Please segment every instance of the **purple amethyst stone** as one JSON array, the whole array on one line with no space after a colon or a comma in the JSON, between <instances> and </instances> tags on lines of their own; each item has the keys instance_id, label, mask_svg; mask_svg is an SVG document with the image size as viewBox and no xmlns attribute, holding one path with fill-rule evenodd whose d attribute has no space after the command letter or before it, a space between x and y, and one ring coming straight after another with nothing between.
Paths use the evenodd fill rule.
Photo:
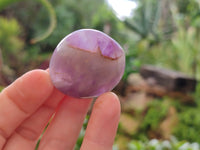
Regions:
<instances>
[{"instance_id":1,"label":"purple amethyst stone","mask_svg":"<svg viewBox=\"0 0 200 150\"><path fill-rule=\"evenodd\" d=\"M112 90L118 83L122 77L124 72L125 64L125 55L123 50L119 44L114 40L107 35L99 31L91 29L82 29L71 33L67 36L59 43L54 52L51 58L50 63L50 76L53 83L56 88L65 94L74 97L81 98L96 97L104 93Z\"/></svg>"}]
</instances>

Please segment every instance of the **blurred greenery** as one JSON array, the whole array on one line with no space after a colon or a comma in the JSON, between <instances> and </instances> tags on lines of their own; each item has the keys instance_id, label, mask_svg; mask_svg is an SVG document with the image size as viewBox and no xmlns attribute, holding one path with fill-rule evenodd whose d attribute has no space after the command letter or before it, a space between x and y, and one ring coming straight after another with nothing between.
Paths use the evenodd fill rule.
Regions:
<instances>
[{"instance_id":1,"label":"blurred greenery","mask_svg":"<svg viewBox=\"0 0 200 150\"><path fill-rule=\"evenodd\" d=\"M141 64L152 64L180 71L193 76L199 79L200 78L200 74L199 70L200 68L199 64L200 60L199 45L199 7L199 3L194 0L189 1L185 0L186 5L179 1L174 1L170 4L168 0L157 1L147 0L143 0L139 2L138 7L134 12L133 18L130 18L125 21L129 28L139 35L139 39L135 45L135 50L139 52L137 58L140 60Z\"/></svg>"},{"instance_id":2,"label":"blurred greenery","mask_svg":"<svg viewBox=\"0 0 200 150\"><path fill-rule=\"evenodd\" d=\"M200 110L200 84L198 84L196 89L195 96L194 96L196 101L196 105L191 107L190 105L176 104L176 107L178 111L179 119L179 123L177 127L175 127L173 132L175 136L179 139L183 140L187 140L191 142L195 141L196 142L200 143L199 135L200 133L199 125L200 123L200 116L198 115Z\"/></svg>"},{"instance_id":3,"label":"blurred greenery","mask_svg":"<svg viewBox=\"0 0 200 150\"><path fill-rule=\"evenodd\" d=\"M1 61L3 63L2 68L1 70L10 78L14 79L16 77L17 71L13 71L16 69L20 70L21 68L20 66L24 63L22 62L24 58L25 52L23 52L24 44L25 44L23 40L20 37L21 31L22 31L21 27L17 21L16 19L12 18L13 19L9 19L2 17L0 17L0 50L2 54Z\"/></svg>"},{"instance_id":4,"label":"blurred greenery","mask_svg":"<svg viewBox=\"0 0 200 150\"><path fill-rule=\"evenodd\" d=\"M34 38L34 39L31 40L31 43L35 43L40 41L44 39L49 36L55 27L56 23L56 19L54 10L51 4L48 0L38 0L38 2L40 2L47 10L49 14L50 18L50 24L46 32L39 36ZM5 1L0 1L0 10L7 8L8 6L14 3L22 1L26 1L24 0L3 0Z\"/></svg>"},{"instance_id":5,"label":"blurred greenery","mask_svg":"<svg viewBox=\"0 0 200 150\"><path fill-rule=\"evenodd\" d=\"M40 0L36 1L18 0L4 0L0 2L0 86L4 87L21 75L27 71L36 68L47 69L50 57L53 51L60 40L68 34L75 30L82 28L93 28L104 32L114 38L123 47L126 54L126 67L122 82L126 82L131 73L138 72L141 66L145 64L150 64L179 71L194 77L198 80L200 79L200 2L196 0L133 0L137 6L133 11L132 15L124 19L119 19L105 0ZM200 118L198 114L200 113L200 86L198 85L196 90L193 94L195 101L193 105L186 104L178 100L167 97L157 98L149 103L146 109L140 112L134 112L134 115L128 114L139 122L139 126L136 132L130 134L126 133L119 127L118 136L114 149L119 148L117 140L126 141L126 149L157 149L149 145L155 142L158 147L162 147L164 138L161 134L160 125L166 119L170 109L173 107L177 113L177 124L172 129L171 134L179 140L175 142L169 138L167 144L172 149L177 149L185 144L187 149L193 149L191 143L196 142L200 143L198 136L200 132L199 126L200 122ZM87 117L83 127L75 149L79 149L83 138L88 119ZM150 141L154 137L162 139L160 141Z\"/></svg>"},{"instance_id":6,"label":"blurred greenery","mask_svg":"<svg viewBox=\"0 0 200 150\"><path fill-rule=\"evenodd\" d=\"M146 132L148 130L156 130L158 128L159 124L164 117L166 117L168 109L169 106L164 102L162 101L161 103L159 100L155 100L151 102L150 102L148 107L149 107L147 111L143 120L143 122L140 128Z\"/></svg>"},{"instance_id":7,"label":"blurred greenery","mask_svg":"<svg viewBox=\"0 0 200 150\"><path fill-rule=\"evenodd\" d=\"M10 5L16 2L23 1L21 0L4 0L0 1L0 10L1 10Z\"/></svg>"},{"instance_id":8,"label":"blurred greenery","mask_svg":"<svg viewBox=\"0 0 200 150\"><path fill-rule=\"evenodd\" d=\"M128 148L128 150L184 150L182 149L187 150L198 150L200 147L200 145L197 143L191 143L184 141L178 141L174 138L172 138L171 141L166 140L162 141L156 140L158 139L153 139L149 141L145 142L142 142L133 140L129 143Z\"/></svg>"}]
</instances>

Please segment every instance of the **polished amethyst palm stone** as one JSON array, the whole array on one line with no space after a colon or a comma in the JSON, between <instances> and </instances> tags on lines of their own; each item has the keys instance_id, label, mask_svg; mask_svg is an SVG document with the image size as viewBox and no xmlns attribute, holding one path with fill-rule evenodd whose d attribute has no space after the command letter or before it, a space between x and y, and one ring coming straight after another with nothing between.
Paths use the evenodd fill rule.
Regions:
<instances>
[{"instance_id":1,"label":"polished amethyst palm stone","mask_svg":"<svg viewBox=\"0 0 200 150\"><path fill-rule=\"evenodd\" d=\"M125 55L123 50L119 44L114 40L107 35L99 31L91 29L82 29L71 33L67 36L59 43L54 52L50 61L50 76L53 83L56 88L65 94L74 97L81 98L96 97L104 93L112 90L118 83L122 77L124 72L125 64Z\"/></svg>"}]
</instances>

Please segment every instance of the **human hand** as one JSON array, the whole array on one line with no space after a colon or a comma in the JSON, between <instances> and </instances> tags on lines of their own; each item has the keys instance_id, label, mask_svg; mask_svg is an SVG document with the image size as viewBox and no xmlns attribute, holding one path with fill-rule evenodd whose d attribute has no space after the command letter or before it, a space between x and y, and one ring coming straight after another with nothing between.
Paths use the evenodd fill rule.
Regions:
<instances>
[{"instance_id":1,"label":"human hand","mask_svg":"<svg viewBox=\"0 0 200 150\"><path fill-rule=\"evenodd\" d=\"M86 114L91 103L92 99L84 99L82 100L64 95L54 88L51 82L47 71L39 70L35 70L27 73L18 79L12 84L3 90L0 94L0 150L34 150L37 142L45 127L54 114L54 116L42 138L38 150L72 150L74 147L83 123ZM111 150L118 125L120 114L120 104L116 95L110 92L108 92L100 96L96 101L93 107L92 113L87 127L81 150Z\"/></svg>"}]
</instances>

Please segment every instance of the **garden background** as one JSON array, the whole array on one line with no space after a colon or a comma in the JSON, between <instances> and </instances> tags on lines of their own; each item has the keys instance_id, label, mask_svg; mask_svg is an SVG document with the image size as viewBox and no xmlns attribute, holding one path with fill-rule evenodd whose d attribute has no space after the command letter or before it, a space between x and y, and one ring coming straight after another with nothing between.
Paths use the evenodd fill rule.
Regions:
<instances>
[{"instance_id":1,"label":"garden background","mask_svg":"<svg viewBox=\"0 0 200 150\"><path fill-rule=\"evenodd\" d=\"M31 0L0 0L0 88L2 89L10 84L18 77L28 71L37 68L44 69L48 68L48 64L53 51L61 39L73 31L83 28L93 28L104 32L120 43L126 54L126 66L124 75L118 86L113 91L117 93L120 98L122 108L122 112L119 126L113 149L118 150L200 150L200 144L200 88L198 81L200 78L200 1L196 0L133 0L137 6L133 11L131 16L121 19L118 18L113 10L105 0L39 0L35 1ZM155 84L149 86L149 82L142 78L140 70L146 64L183 73L197 81L195 90L187 92L167 91ZM88 114L80 136L77 142L76 149L80 147L89 116Z\"/></svg>"}]
</instances>

